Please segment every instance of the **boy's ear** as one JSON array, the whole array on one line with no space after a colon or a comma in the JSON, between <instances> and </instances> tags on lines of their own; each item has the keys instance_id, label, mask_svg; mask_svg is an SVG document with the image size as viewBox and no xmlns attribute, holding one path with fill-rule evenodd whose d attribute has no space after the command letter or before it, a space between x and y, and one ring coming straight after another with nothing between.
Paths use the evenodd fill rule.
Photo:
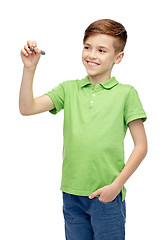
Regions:
<instances>
[{"instance_id":1,"label":"boy's ear","mask_svg":"<svg viewBox=\"0 0 165 240\"><path fill-rule=\"evenodd\" d=\"M117 64L121 62L124 56L124 52L121 52L117 54L116 58L114 63Z\"/></svg>"}]
</instances>

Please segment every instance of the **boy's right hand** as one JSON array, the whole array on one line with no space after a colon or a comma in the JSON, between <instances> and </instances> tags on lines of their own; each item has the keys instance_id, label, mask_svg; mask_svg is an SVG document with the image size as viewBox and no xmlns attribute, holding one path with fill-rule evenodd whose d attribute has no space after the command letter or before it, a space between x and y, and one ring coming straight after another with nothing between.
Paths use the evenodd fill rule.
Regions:
<instances>
[{"instance_id":1,"label":"boy's right hand","mask_svg":"<svg viewBox=\"0 0 165 240\"><path fill-rule=\"evenodd\" d=\"M31 69L35 69L37 65L41 55L41 51L37 48L37 44L36 41L32 41L28 40L27 43L28 44L23 47L25 48L21 50L21 57L25 68ZM33 47L34 49L34 51L32 51L27 47Z\"/></svg>"}]
</instances>

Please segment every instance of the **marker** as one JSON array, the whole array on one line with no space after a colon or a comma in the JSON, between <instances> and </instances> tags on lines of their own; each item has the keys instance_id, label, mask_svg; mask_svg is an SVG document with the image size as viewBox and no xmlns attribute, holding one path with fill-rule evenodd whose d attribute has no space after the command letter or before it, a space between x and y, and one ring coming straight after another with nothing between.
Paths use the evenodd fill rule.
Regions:
<instances>
[{"instance_id":1,"label":"marker","mask_svg":"<svg viewBox=\"0 0 165 240\"><path fill-rule=\"evenodd\" d=\"M34 48L32 47L27 47L32 51L34 51ZM41 54L44 55L45 55L45 52L41 50Z\"/></svg>"}]
</instances>

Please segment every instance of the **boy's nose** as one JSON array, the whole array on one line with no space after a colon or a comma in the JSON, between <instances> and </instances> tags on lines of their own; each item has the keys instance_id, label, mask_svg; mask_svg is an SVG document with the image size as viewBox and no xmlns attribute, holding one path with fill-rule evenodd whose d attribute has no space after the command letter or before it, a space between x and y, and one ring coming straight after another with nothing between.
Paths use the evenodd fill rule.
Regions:
<instances>
[{"instance_id":1,"label":"boy's nose","mask_svg":"<svg viewBox=\"0 0 165 240\"><path fill-rule=\"evenodd\" d=\"M89 58L92 59L96 59L97 57L95 51L91 51L89 54Z\"/></svg>"}]
</instances>

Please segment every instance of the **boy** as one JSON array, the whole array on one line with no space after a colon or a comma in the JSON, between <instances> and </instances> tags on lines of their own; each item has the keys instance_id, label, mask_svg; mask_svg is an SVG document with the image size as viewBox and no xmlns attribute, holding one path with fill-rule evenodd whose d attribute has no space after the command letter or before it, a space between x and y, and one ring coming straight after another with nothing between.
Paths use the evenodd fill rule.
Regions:
<instances>
[{"instance_id":1,"label":"boy","mask_svg":"<svg viewBox=\"0 0 165 240\"><path fill-rule=\"evenodd\" d=\"M29 41L21 51L21 55L24 65L23 75L20 92L20 111L22 115L30 115L40 113L45 111L49 111L53 114L57 114L61 109L64 109L64 128L63 163L62 172L61 189L63 196L63 211L65 222L65 234L67 240L107 240L111 239L116 240L121 240L125 239L125 221L126 217L125 200L126 191L124 184L137 168L147 153L147 141L143 123L147 118L146 114L143 108L136 90L131 85L121 84L113 77L111 77L111 72L114 65L120 63L124 55L124 49L127 38L127 33L123 25L115 21L108 19L102 19L93 23L86 29L83 42L84 46L82 56L82 61L88 74L83 80L72 80L63 82L47 93L34 99L33 97L32 84L36 67L40 57L40 52L35 41L33 42ZM124 139L128 126L134 142L134 148L126 164L124 162ZM33 46L35 51L31 52L28 47Z\"/></svg>"}]
</instances>

